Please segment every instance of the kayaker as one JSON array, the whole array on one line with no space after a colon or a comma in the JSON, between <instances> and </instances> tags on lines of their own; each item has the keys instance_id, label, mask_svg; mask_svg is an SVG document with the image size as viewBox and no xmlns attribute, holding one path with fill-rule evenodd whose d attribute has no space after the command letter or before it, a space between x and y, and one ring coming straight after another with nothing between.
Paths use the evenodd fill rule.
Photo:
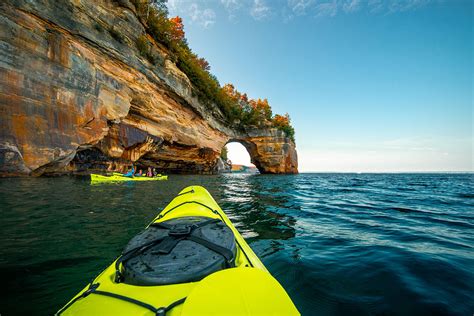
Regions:
<instances>
[{"instance_id":1,"label":"kayaker","mask_svg":"<svg viewBox=\"0 0 474 316\"><path fill-rule=\"evenodd\" d=\"M156 177L158 175L157 172L156 168L153 168L153 177Z\"/></svg>"},{"instance_id":2,"label":"kayaker","mask_svg":"<svg viewBox=\"0 0 474 316\"><path fill-rule=\"evenodd\" d=\"M148 169L146 175L148 177L153 177L153 173L151 167L148 167Z\"/></svg>"},{"instance_id":3,"label":"kayaker","mask_svg":"<svg viewBox=\"0 0 474 316\"><path fill-rule=\"evenodd\" d=\"M135 168L133 164L132 163L131 169L125 174L122 176L129 177L133 177L135 173Z\"/></svg>"},{"instance_id":4,"label":"kayaker","mask_svg":"<svg viewBox=\"0 0 474 316\"><path fill-rule=\"evenodd\" d=\"M143 171L141 168L138 173L139 174L134 175L136 176L140 176L139 177L143 176Z\"/></svg>"}]
</instances>

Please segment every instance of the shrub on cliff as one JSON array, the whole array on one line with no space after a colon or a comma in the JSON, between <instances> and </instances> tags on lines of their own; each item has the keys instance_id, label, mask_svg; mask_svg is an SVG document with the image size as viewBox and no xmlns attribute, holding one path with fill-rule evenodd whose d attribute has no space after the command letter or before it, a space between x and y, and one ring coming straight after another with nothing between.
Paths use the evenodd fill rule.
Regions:
<instances>
[{"instance_id":1,"label":"shrub on cliff","mask_svg":"<svg viewBox=\"0 0 474 316\"><path fill-rule=\"evenodd\" d=\"M221 155L220 156L223 161L227 161L228 159L228 150L226 146L224 146L221 151Z\"/></svg>"},{"instance_id":2,"label":"shrub on cliff","mask_svg":"<svg viewBox=\"0 0 474 316\"><path fill-rule=\"evenodd\" d=\"M293 127L291 125L291 121L288 113L284 114L286 115L275 115L272 120L274 126L279 129L285 132L285 133L288 137L294 141L294 136L295 132Z\"/></svg>"},{"instance_id":3,"label":"shrub on cliff","mask_svg":"<svg viewBox=\"0 0 474 316\"><path fill-rule=\"evenodd\" d=\"M146 56L148 53L150 49L148 42L148 41L145 35L140 35L137 39L136 44L137 48L142 56Z\"/></svg>"},{"instance_id":4,"label":"shrub on cliff","mask_svg":"<svg viewBox=\"0 0 474 316\"><path fill-rule=\"evenodd\" d=\"M150 63L155 64L157 63L157 59L155 55L151 52L151 47L146 36L147 35L142 35L137 38L136 45L138 50L141 55L147 59Z\"/></svg>"},{"instance_id":5,"label":"shrub on cliff","mask_svg":"<svg viewBox=\"0 0 474 316\"><path fill-rule=\"evenodd\" d=\"M177 25L173 20L168 19L168 12L166 6L166 0L132 0L132 1L136 8L138 16L146 28L148 33L157 41L163 44L174 52L177 45L177 40L184 40L184 32L181 24L181 29L182 35L179 37L180 30L175 29Z\"/></svg>"}]
</instances>

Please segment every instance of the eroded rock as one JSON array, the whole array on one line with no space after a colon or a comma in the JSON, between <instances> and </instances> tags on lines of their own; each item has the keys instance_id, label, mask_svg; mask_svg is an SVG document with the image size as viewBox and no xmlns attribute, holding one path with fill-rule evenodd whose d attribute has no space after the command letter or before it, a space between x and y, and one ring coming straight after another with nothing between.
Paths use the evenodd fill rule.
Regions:
<instances>
[{"instance_id":1,"label":"eroded rock","mask_svg":"<svg viewBox=\"0 0 474 316\"><path fill-rule=\"evenodd\" d=\"M193 95L190 81L169 58L168 52L158 44L152 47L158 61L155 65L140 55L135 46L136 39L145 32L130 1L64 1L48 0L38 1L8 0L0 3L0 175L34 175L121 169L131 162L158 167L165 172L194 173L214 173L219 171L218 162L223 145L232 140L239 141L247 147L253 162L263 173L297 173L297 157L294 143L279 130L273 129L236 130L230 127L217 107L200 103Z\"/></svg>"}]
</instances>

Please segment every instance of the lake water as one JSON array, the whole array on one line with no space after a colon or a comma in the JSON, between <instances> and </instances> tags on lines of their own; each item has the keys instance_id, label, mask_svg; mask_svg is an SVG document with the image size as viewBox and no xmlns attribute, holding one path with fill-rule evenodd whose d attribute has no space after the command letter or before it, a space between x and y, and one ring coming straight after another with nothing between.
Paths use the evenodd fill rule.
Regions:
<instances>
[{"instance_id":1,"label":"lake water","mask_svg":"<svg viewBox=\"0 0 474 316\"><path fill-rule=\"evenodd\" d=\"M0 179L0 237L1 315L49 315L56 311L117 257L128 240L143 229L180 190L189 185L203 185L209 190L271 272L285 288L303 315L473 315L474 308L474 174L306 174L282 176L229 174L216 176L171 176L169 181L97 185L92 186L87 179L70 177L19 179Z\"/></svg>"}]
</instances>

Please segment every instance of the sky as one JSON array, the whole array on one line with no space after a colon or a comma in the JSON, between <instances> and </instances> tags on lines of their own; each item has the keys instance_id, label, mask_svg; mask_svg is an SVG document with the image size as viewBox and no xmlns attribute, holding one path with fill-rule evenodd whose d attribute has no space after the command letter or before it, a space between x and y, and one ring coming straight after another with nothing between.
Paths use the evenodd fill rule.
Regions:
<instances>
[{"instance_id":1,"label":"sky","mask_svg":"<svg viewBox=\"0 0 474 316\"><path fill-rule=\"evenodd\" d=\"M473 51L473 1L439 0L334 0L330 1L314 0L168 0L170 16L178 15L183 18L187 40L192 50L210 63L212 72L222 84L231 83L241 92L245 92L252 98L267 98L275 113L289 113L296 132L296 142L300 172L398 172L421 171L473 171ZM230 147L229 157L247 160L233 162L247 164L249 158L245 152L233 153L244 147Z\"/></svg>"}]
</instances>

